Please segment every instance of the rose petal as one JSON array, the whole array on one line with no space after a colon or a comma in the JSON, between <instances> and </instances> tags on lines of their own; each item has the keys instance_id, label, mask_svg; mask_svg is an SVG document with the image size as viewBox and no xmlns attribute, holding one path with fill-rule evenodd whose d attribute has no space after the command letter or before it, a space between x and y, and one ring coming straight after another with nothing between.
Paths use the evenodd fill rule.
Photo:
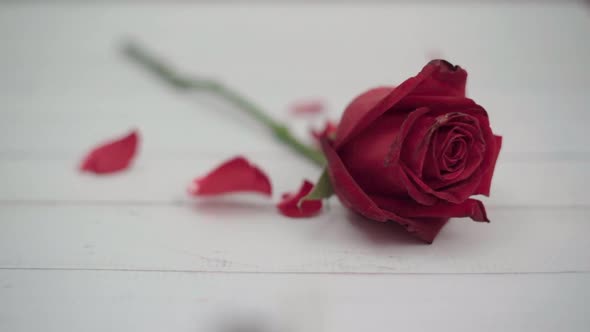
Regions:
<instances>
[{"instance_id":1,"label":"rose petal","mask_svg":"<svg viewBox=\"0 0 590 332\"><path fill-rule=\"evenodd\" d=\"M405 171L404 175L408 175L404 180L408 188L410 195L419 202L425 205L432 205L437 201L431 202L422 202L416 194L423 195L427 198L429 194L436 198L438 198L451 203L458 204L463 202L470 196L474 194L474 190L479 186L480 180L479 174L475 174L470 178L452 186L444 190L436 190L425 183L410 169L404 166L403 167Z\"/></svg>"},{"instance_id":2,"label":"rose petal","mask_svg":"<svg viewBox=\"0 0 590 332\"><path fill-rule=\"evenodd\" d=\"M337 150L348 141L371 125L374 121L406 97L410 95L428 95L464 97L466 79L467 75L466 71L443 60L434 60L427 64L415 77L411 77L395 88L389 87L384 87L371 90L357 97L345 110L337 132L337 136L334 145Z\"/></svg>"},{"instance_id":3,"label":"rose petal","mask_svg":"<svg viewBox=\"0 0 590 332\"><path fill-rule=\"evenodd\" d=\"M445 169L443 170L455 172L444 175L441 175L437 180L427 183L434 189L454 184L473 176L478 173L478 169L484 159L484 152L486 148L482 131L480 127L478 119L469 115L460 113L448 114L451 118L455 117L455 121L451 121L443 126L452 128L448 135L443 142L443 146L439 151L437 158L443 162L445 158L444 154L448 144L453 138L460 136L464 139L468 147L463 158L454 171L451 169ZM456 121L459 118L463 118L463 122Z\"/></svg>"},{"instance_id":4,"label":"rose petal","mask_svg":"<svg viewBox=\"0 0 590 332\"><path fill-rule=\"evenodd\" d=\"M458 129L454 128L449 131L449 132L443 142L440 155L447 169L451 169L454 164L464 159L468 151L468 142L472 140L471 133L466 133Z\"/></svg>"},{"instance_id":5,"label":"rose petal","mask_svg":"<svg viewBox=\"0 0 590 332\"><path fill-rule=\"evenodd\" d=\"M408 95L395 105L395 109L410 110L422 107L428 107L431 111L437 115L442 115L447 113L456 112L467 113L467 110L474 109L485 114L485 110L471 99L463 97L451 96L437 96L415 95Z\"/></svg>"},{"instance_id":6,"label":"rose petal","mask_svg":"<svg viewBox=\"0 0 590 332\"><path fill-rule=\"evenodd\" d=\"M110 141L95 148L90 151L83 160L79 167L81 171L99 174L106 174L118 172L128 168L137 151L139 136L138 132L135 130L121 138Z\"/></svg>"},{"instance_id":7,"label":"rose petal","mask_svg":"<svg viewBox=\"0 0 590 332\"><path fill-rule=\"evenodd\" d=\"M304 180L297 193L287 193L283 194L281 202L277 206L281 214L293 218L302 218L314 216L322 209L322 200L309 200L302 202L299 206L299 201L308 194L310 193L314 186L310 181Z\"/></svg>"},{"instance_id":8,"label":"rose petal","mask_svg":"<svg viewBox=\"0 0 590 332\"><path fill-rule=\"evenodd\" d=\"M393 212L381 209L361 188L356 182L350 174L329 141L324 139L322 142L322 148L329 164L328 172L335 192L343 204L350 209L372 220L383 222L391 220L405 227L407 231L426 242L431 243L448 220L448 218L405 218L400 216Z\"/></svg>"},{"instance_id":9,"label":"rose petal","mask_svg":"<svg viewBox=\"0 0 590 332\"><path fill-rule=\"evenodd\" d=\"M378 87L367 91L356 97L345 109L338 127L336 134L336 139L337 145L334 147L339 147L345 143L347 138L352 132L357 125L367 113L377 106L381 101L395 89L395 87Z\"/></svg>"},{"instance_id":10,"label":"rose petal","mask_svg":"<svg viewBox=\"0 0 590 332\"><path fill-rule=\"evenodd\" d=\"M405 145L406 137L413 127L415 122L428 113L428 109L424 108L415 110L408 115L396 112L385 114L367 130L341 148L338 152L341 159L358 184L369 194L376 193L383 194L402 195L406 192L399 176L400 166L398 162L401 151L401 147ZM387 177L375 177L374 174L382 174L386 173Z\"/></svg>"},{"instance_id":11,"label":"rose petal","mask_svg":"<svg viewBox=\"0 0 590 332\"><path fill-rule=\"evenodd\" d=\"M435 191L442 190L452 195L451 202L459 203L475 193L470 191L480 182L480 175L487 170L486 161L486 141L484 137L489 128L479 126L481 121L487 127L487 116L485 112L481 113L476 110L470 114L455 112L439 115L436 122L440 124L439 134L433 142L432 153L427 156L425 168L427 172L421 176L419 172L414 171L415 167L410 167L414 174L411 178L416 178L415 183L422 187L422 183ZM450 167L444 154L455 137L464 140L467 148L460 160ZM447 200L442 194L434 193L437 197Z\"/></svg>"},{"instance_id":12,"label":"rose petal","mask_svg":"<svg viewBox=\"0 0 590 332\"><path fill-rule=\"evenodd\" d=\"M311 129L310 132L313 138L318 142L324 137L331 138L335 135L337 129L337 125L334 122L330 121L326 121L326 122L323 129L319 130Z\"/></svg>"},{"instance_id":13,"label":"rose petal","mask_svg":"<svg viewBox=\"0 0 590 332\"><path fill-rule=\"evenodd\" d=\"M407 231L414 235L428 244L432 244L437 235L449 220L449 218L413 218L411 223L404 225Z\"/></svg>"},{"instance_id":14,"label":"rose petal","mask_svg":"<svg viewBox=\"0 0 590 332\"><path fill-rule=\"evenodd\" d=\"M447 61L439 59L428 62L427 67L433 67L434 69L431 74L424 79L412 93L412 95L424 95L433 96L437 95L448 96L455 96L464 97L467 77L467 72L459 66L453 65Z\"/></svg>"},{"instance_id":15,"label":"rose petal","mask_svg":"<svg viewBox=\"0 0 590 332\"><path fill-rule=\"evenodd\" d=\"M266 174L243 157L239 156L225 162L204 176L194 179L188 189L190 195L200 196L215 195L239 192L257 192L268 196L272 196L272 189L270 181Z\"/></svg>"},{"instance_id":16,"label":"rose petal","mask_svg":"<svg viewBox=\"0 0 590 332\"><path fill-rule=\"evenodd\" d=\"M487 180L491 182L491 177L494 173L490 173L490 169L495 166L495 162L498 156L499 150L497 136L494 135L489 126L489 120L486 113L473 113L479 124L480 131L478 131L479 137L484 150L478 149L471 149L470 154L476 153L476 157L469 156L469 162L477 162L475 170L472 163L469 171L470 164L467 164L464 173L469 175L472 171L470 178L466 178L458 184L448 189L448 193L464 195L467 194L471 195L480 194L489 195L489 185L482 185L485 175L490 176ZM455 180L460 180L464 177L459 177Z\"/></svg>"},{"instance_id":17,"label":"rose petal","mask_svg":"<svg viewBox=\"0 0 590 332\"><path fill-rule=\"evenodd\" d=\"M387 217L381 210L361 188L350 174L340 158L334 150L328 141L324 139L322 142L322 148L327 159L330 167L328 168L330 179L336 194L345 206L357 212L370 219L383 222L387 221Z\"/></svg>"},{"instance_id":18,"label":"rose petal","mask_svg":"<svg viewBox=\"0 0 590 332\"><path fill-rule=\"evenodd\" d=\"M493 155L490 161L490 166L486 172L482 177L479 188L476 190L475 194L481 194L489 197L490 191L491 183L493 176L497 159L499 155L501 149L502 143L502 136L494 136L495 142L494 150L495 150ZM489 144L487 148L492 148Z\"/></svg>"},{"instance_id":19,"label":"rose petal","mask_svg":"<svg viewBox=\"0 0 590 332\"><path fill-rule=\"evenodd\" d=\"M415 179L418 177L407 166L402 164L401 169L398 173L399 177L403 184L403 186L407 191L408 195L414 199L414 200L423 205L430 206L436 204L438 201L437 197L432 194L433 190L426 185L422 183L420 179Z\"/></svg>"},{"instance_id":20,"label":"rose petal","mask_svg":"<svg viewBox=\"0 0 590 332\"><path fill-rule=\"evenodd\" d=\"M290 108L290 112L295 115L311 114L315 114L322 113L326 109L324 101L317 99L319 100L312 100L300 101L293 104Z\"/></svg>"},{"instance_id":21,"label":"rose petal","mask_svg":"<svg viewBox=\"0 0 590 332\"><path fill-rule=\"evenodd\" d=\"M372 198L380 208L393 212L407 218L436 217L454 218L464 217L468 217L475 221L480 221L489 222L483 203L479 200L469 199L462 203L458 204L452 204L447 202L441 201L434 205L430 206L423 206L411 200L398 200L388 197L372 196Z\"/></svg>"},{"instance_id":22,"label":"rose petal","mask_svg":"<svg viewBox=\"0 0 590 332\"><path fill-rule=\"evenodd\" d=\"M437 132L436 128L432 129L436 122L436 120L429 114L429 116L421 117L415 120L416 123L411 126L413 127L407 129L405 141L400 146L397 158L401 160L418 174L423 174L424 165L429 149L430 151L432 139L436 137ZM411 116L420 110L425 108L420 108L413 112L408 117L409 121Z\"/></svg>"}]
</instances>

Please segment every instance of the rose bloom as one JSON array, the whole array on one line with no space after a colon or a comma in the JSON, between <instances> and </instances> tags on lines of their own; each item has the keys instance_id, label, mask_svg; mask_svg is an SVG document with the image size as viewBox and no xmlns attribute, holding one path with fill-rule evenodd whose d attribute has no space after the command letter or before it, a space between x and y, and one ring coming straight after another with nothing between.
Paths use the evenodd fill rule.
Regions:
<instances>
[{"instance_id":1,"label":"rose bloom","mask_svg":"<svg viewBox=\"0 0 590 332\"><path fill-rule=\"evenodd\" d=\"M469 217L476 221L488 221L483 203L470 197L479 194L488 196L495 165L501 146L501 137L494 135L490 127L488 115L484 108L465 96L466 71L443 60L434 60L427 64L417 76L410 78L397 87L381 87L370 90L355 98L346 108L336 132L335 139L323 138L322 147L328 161L328 170L334 191L346 207L370 219L383 222L391 220L400 224L420 239L431 243L450 217Z\"/></svg>"}]
</instances>

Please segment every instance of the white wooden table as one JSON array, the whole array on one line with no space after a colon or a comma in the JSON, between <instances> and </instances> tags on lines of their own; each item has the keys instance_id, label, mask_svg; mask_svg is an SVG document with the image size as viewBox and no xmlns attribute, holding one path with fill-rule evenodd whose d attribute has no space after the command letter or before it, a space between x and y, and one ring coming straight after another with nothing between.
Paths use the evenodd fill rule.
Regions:
<instances>
[{"instance_id":1,"label":"white wooden table","mask_svg":"<svg viewBox=\"0 0 590 332\"><path fill-rule=\"evenodd\" d=\"M590 324L590 144L590 65L590 11L581 5L382 5L311 6L307 5L205 6L174 4L127 5L66 5L0 5L0 331L231 331L264 331L588 331ZM489 110L495 130L504 136L505 144L497 167L492 198L485 200L492 223L488 225L453 219L431 246L421 244L394 226L367 222L346 212L335 200L328 212L313 220L292 220L277 215L272 201L256 197L231 197L203 202L186 197L184 189L189 181L227 157L243 153L270 172L277 200L280 193L296 188L303 177L314 180L320 171L286 150L234 109L208 96L176 93L122 57L117 47L126 37L138 40L185 72L219 77L255 99L279 118L288 119L287 104L303 97L321 97L328 101L334 119L354 95L373 85L398 82L416 73L434 52L467 68L470 74L469 94ZM108 177L81 176L75 168L89 146L137 127L143 138L140 155L131 171ZM308 124L304 118L292 123L298 134L305 135Z\"/></svg>"}]
</instances>

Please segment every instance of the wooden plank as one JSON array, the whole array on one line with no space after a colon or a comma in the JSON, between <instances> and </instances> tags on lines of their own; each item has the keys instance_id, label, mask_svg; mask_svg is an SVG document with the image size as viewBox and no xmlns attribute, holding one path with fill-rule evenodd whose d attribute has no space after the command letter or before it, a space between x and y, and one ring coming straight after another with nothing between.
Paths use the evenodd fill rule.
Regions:
<instances>
[{"instance_id":1,"label":"wooden plank","mask_svg":"<svg viewBox=\"0 0 590 332\"><path fill-rule=\"evenodd\" d=\"M3 75L7 91L33 91L64 92L63 88L68 87L72 96L86 89L79 82L98 81L102 87L113 86L124 92L137 88L136 82L121 80L112 66L104 66L109 61L117 62L112 52L118 41L129 36L148 42L181 67L208 74L215 73L244 87L254 83L253 76L262 84L248 89L259 97L272 86L283 85L284 90L303 93L317 93L327 86L345 84L352 88L350 93L376 83L393 82L408 76L423 64L427 53L432 51L473 69L473 89L490 90L583 91L590 81L589 69L583 65L590 54L590 49L582 42L590 25L583 4L546 4L539 6L504 4L485 4L469 5L451 4L362 6L351 4L341 6L319 5L311 7L294 4L283 6L204 6L181 4L173 6L147 5L108 5L78 6L64 5L6 6L0 14L0 36L5 43L0 64L3 73L28 73L16 79L7 79L13 75ZM81 70L89 66L112 75L85 76ZM413 29L411 34L399 33L409 28ZM116 68L125 68L122 60ZM69 65L70 71L61 70Z\"/></svg>"},{"instance_id":2,"label":"wooden plank","mask_svg":"<svg viewBox=\"0 0 590 332\"><path fill-rule=\"evenodd\" d=\"M264 331L424 331L585 331L590 324L588 307L590 266L588 172L589 152L585 124L589 122L587 88L590 84L590 48L585 41L590 22L580 5L492 5L366 6L267 6L117 5L72 6L68 5L1 6L0 15L0 161L0 331L223 331L222 320L266 325ZM215 75L254 97L277 118L287 119L286 104L302 96L325 97L332 108L328 116L336 119L350 98L369 86L398 82L415 73L433 50L470 71L469 94L489 109L495 129L506 138L494 185L494 197L486 201L492 221L491 225L453 220L431 247L419 243L393 225L372 223L353 216L333 201L328 212L316 219L292 220L277 216L272 201L254 197L231 197L206 201L191 201L183 194L186 182L232 154L244 153L270 171L277 193L295 188L303 176L314 180L317 170L287 153L242 116L208 98L174 93L122 59L115 48L125 35L137 38L188 73ZM132 127L139 127L145 139L139 161L130 172L102 179L77 174L74 168L87 147ZM304 120L291 123L299 135L306 135L308 123Z\"/></svg>"},{"instance_id":3,"label":"wooden plank","mask_svg":"<svg viewBox=\"0 0 590 332\"><path fill-rule=\"evenodd\" d=\"M11 332L32 331L164 331L326 331L425 331L429 330L462 332L481 331L586 331L590 318L587 300L590 296L590 274L527 275L406 275L402 276L366 275L299 275L217 274L74 271L3 271L0 276L0 329Z\"/></svg>"},{"instance_id":4,"label":"wooden plank","mask_svg":"<svg viewBox=\"0 0 590 332\"><path fill-rule=\"evenodd\" d=\"M84 202L116 202L170 204L181 203L188 204L196 200L186 195L186 188L194 177L204 174L232 154L220 152L216 154L195 154L194 159L153 159L149 156L140 155L135 165L125 173L100 177L79 173L76 168L80 160L37 160L33 159L15 160L0 160L0 172L2 179L0 190L0 203L5 205L11 202L19 203ZM530 206L574 207L579 206L590 206L590 196L585 194L590 184L590 161L545 161L528 162L512 160L505 160L501 157L495 176L491 198L482 198L485 203L491 206L517 207ZM266 153L251 153L246 155L268 173L273 183L275 198L284 192L295 190L304 178L315 181L320 170L288 152L272 154ZM271 205L271 202L260 199L262 203ZM181 155L171 154L172 158Z\"/></svg>"},{"instance_id":5,"label":"wooden plank","mask_svg":"<svg viewBox=\"0 0 590 332\"><path fill-rule=\"evenodd\" d=\"M590 229L590 212L589 208L569 209L531 208L491 208L489 214L493 221L490 225L454 219L445 227L433 245L426 245L414 239L394 224L370 222L349 213L337 204L331 204L330 211L317 218L305 220L297 220L280 217L269 202L259 200L245 201L226 200L183 206L125 205L117 206L0 206L0 268L43 268L212 271L233 272L299 272L402 273L482 273L590 271L590 243L585 239Z\"/></svg>"},{"instance_id":6,"label":"wooden plank","mask_svg":"<svg viewBox=\"0 0 590 332\"><path fill-rule=\"evenodd\" d=\"M88 102L96 98L93 91L97 88L90 85L85 98L47 98L45 94L34 95L33 99L15 95L0 102L4 111L0 115L0 158L22 155L39 155L51 158L80 153L92 145L133 128L139 129L144 139L144 148L149 152L164 154L171 151L188 154L197 152L208 153L219 151L272 152L280 151L282 147L272 141L270 135L245 115L228 105L205 95L173 94L164 86L154 89L140 90L146 98L139 95L133 99L104 97L100 102ZM590 115L583 110L590 102L590 96L582 93L548 93L541 96L537 93L524 93L508 94L482 92L473 94L474 98L488 109L494 130L505 137L503 152L516 156L534 153L581 152L590 160L590 148L586 142L585 123L590 123ZM264 93L253 96L276 117L284 120L304 139L310 141L309 129L314 126L320 127L325 118L338 119L347 102L363 89L346 95L342 90L324 97L331 106L328 116L322 116L315 119L290 118L286 106L298 96L287 92L279 93L272 89ZM146 79L135 74L125 79L139 82ZM266 102L267 95L272 95L277 100Z\"/></svg>"},{"instance_id":7,"label":"wooden plank","mask_svg":"<svg viewBox=\"0 0 590 332\"><path fill-rule=\"evenodd\" d=\"M495 130L506 137L504 151L515 154L555 152L589 153L584 124L590 122L590 115L585 110L590 101L584 87L590 85L590 68L584 64L590 56L590 48L580 41L590 26L585 13L578 5L561 6L466 6L457 4L440 6L314 6L313 10L303 6L248 9L249 15L245 16L241 7L147 6L124 6L62 7L58 6L8 7L0 13L0 35L5 45L0 55L0 136L0 156L17 154L52 155L79 153L89 145L132 127L138 127L145 133L146 149L161 151L278 151L277 145L269 143L268 136L252 134L258 128L227 108L212 107L211 99L189 97L171 91L122 57L115 46L126 35L136 36L187 73L215 75L251 96L277 117L285 118L286 106L295 99L308 96L325 98L332 110L329 116L336 118L355 95L372 86L397 83L416 73L426 60L425 53L435 50L443 56L466 67L470 71L469 94L489 109ZM412 34L392 34L391 31L403 31L412 25ZM296 123L297 131L305 133L305 123ZM429 23L415 27L430 12ZM224 17L224 29L218 29L220 17ZM329 28L324 22L330 16ZM498 27L498 16L504 24ZM134 16L132 25L128 15Z\"/></svg>"}]
</instances>

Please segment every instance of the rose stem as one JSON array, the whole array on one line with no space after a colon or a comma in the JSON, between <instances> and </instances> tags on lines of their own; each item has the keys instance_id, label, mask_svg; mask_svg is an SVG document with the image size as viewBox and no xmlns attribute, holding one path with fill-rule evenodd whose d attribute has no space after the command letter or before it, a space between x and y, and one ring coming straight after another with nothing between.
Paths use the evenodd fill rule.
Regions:
<instances>
[{"instance_id":1,"label":"rose stem","mask_svg":"<svg viewBox=\"0 0 590 332\"><path fill-rule=\"evenodd\" d=\"M300 154L316 164L321 166L325 165L325 158L321 152L299 141L289 130L285 125L275 120L259 107L240 94L226 86L220 82L212 79L205 79L183 76L175 72L168 66L161 61L157 59L135 44L131 43L126 43L123 48L124 53L131 59L147 69L174 88L181 90L194 90L207 91L216 95L228 101L249 114L256 120L272 131L276 138Z\"/></svg>"}]
</instances>

